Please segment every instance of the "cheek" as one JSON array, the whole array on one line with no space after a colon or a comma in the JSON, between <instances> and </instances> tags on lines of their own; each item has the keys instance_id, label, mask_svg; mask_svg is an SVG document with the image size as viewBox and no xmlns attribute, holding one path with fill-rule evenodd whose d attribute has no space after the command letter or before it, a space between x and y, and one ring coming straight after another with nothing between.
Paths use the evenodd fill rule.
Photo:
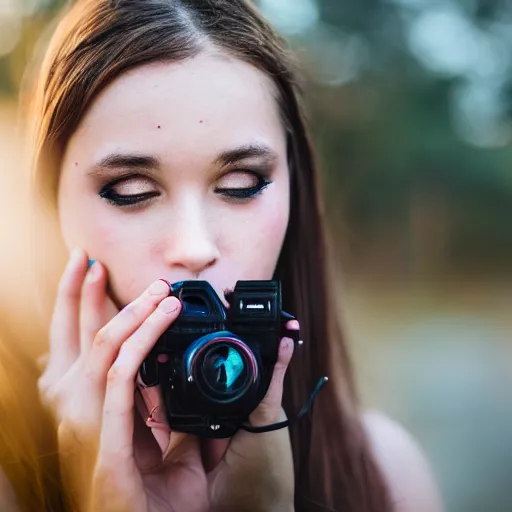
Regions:
<instances>
[{"instance_id":1,"label":"cheek","mask_svg":"<svg viewBox=\"0 0 512 512\"><path fill-rule=\"evenodd\" d=\"M68 247L79 246L86 250L91 258L104 261L106 256L110 253L112 248L118 245L123 240L124 236L119 222L117 222L114 216L106 214L104 208L100 207L96 204L89 204L85 202L79 206L76 202L72 205L61 204L61 226L62 232L65 242Z\"/></svg>"},{"instance_id":2,"label":"cheek","mask_svg":"<svg viewBox=\"0 0 512 512\"><path fill-rule=\"evenodd\" d=\"M237 273L245 279L272 279L287 229L289 217L289 208L288 199L285 195L279 194L279 201L269 197L267 201L263 201L248 215L233 218L231 222L227 221L223 228L224 238L222 252L225 256L225 264L237 269Z\"/></svg>"},{"instance_id":3,"label":"cheek","mask_svg":"<svg viewBox=\"0 0 512 512\"><path fill-rule=\"evenodd\" d=\"M117 213L110 211L105 205L89 202L75 203L71 205L62 202L60 213L61 230L67 248L80 247L86 251L91 259L98 260L107 267L109 274L109 284L114 296L120 304L126 304L141 294L152 278L148 272L151 245L154 241L154 236L147 228L146 224L141 224L142 218L133 216L129 219Z\"/></svg>"},{"instance_id":4,"label":"cheek","mask_svg":"<svg viewBox=\"0 0 512 512\"><path fill-rule=\"evenodd\" d=\"M152 259L152 248L157 241L154 234L149 230L149 226L141 225L140 219L133 219L132 223L118 216L105 215L97 225L89 240L91 254L105 265L109 273L109 283L112 294L120 304L124 305L132 301L141 294L148 285L156 278L153 269L160 268L162 264Z\"/></svg>"},{"instance_id":5,"label":"cheek","mask_svg":"<svg viewBox=\"0 0 512 512\"><path fill-rule=\"evenodd\" d=\"M264 254L268 254L274 259L276 259L281 248L288 224L288 210L281 205L274 205L274 207L267 208L264 215L260 217L260 222L256 224L257 229L254 235L254 242L253 247L258 247L260 256Z\"/></svg>"}]
</instances>

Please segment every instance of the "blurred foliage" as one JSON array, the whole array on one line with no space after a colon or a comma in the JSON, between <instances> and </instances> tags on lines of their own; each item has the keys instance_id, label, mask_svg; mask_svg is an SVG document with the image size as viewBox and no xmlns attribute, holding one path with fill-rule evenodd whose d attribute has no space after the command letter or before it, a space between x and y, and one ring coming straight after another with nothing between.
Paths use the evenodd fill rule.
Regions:
<instances>
[{"instance_id":1,"label":"blurred foliage","mask_svg":"<svg viewBox=\"0 0 512 512\"><path fill-rule=\"evenodd\" d=\"M341 246L346 269L351 272L392 276L474 275L510 273L512 250L512 232L508 223L512 215L512 180L509 170L512 159L512 3L503 0L257 0L258 5L297 50L307 74L308 109L325 174L325 189L329 214ZM65 0L13 0L19 8L11 12L11 24L18 23L20 39L0 60L0 92L15 96L33 48Z\"/></svg>"}]
</instances>

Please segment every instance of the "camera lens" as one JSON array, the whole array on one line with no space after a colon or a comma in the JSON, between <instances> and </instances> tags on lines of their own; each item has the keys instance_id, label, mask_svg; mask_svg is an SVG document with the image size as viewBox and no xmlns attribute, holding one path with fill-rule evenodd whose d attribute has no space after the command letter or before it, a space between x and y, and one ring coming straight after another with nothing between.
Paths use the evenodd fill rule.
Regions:
<instances>
[{"instance_id":1,"label":"camera lens","mask_svg":"<svg viewBox=\"0 0 512 512\"><path fill-rule=\"evenodd\" d=\"M243 355L232 346L225 344L218 344L212 346L205 355L203 361L201 368L202 377L207 385L214 391L221 394L230 395L238 393L246 386L248 378L248 367Z\"/></svg>"},{"instance_id":2,"label":"camera lens","mask_svg":"<svg viewBox=\"0 0 512 512\"><path fill-rule=\"evenodd\" d=\"M258 365L255 355L247 345L238 337L226 331L213 333L204 336L195 341L185 353L186 372L187 380L194 383L200 393L210 402L229 404L241 399L259 382L259 372Z\"/></svg>"}]
</instances>

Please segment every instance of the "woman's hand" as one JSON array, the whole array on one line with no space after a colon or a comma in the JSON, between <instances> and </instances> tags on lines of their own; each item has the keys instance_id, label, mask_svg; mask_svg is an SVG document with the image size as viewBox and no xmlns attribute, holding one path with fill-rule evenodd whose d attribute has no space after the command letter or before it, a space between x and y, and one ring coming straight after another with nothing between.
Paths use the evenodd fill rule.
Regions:
<instances>
[{"instance_id":1,"label":"woman's hand","mask_svg":"<svg viewBox=\"0 0 512 512\"><path fill-rule=\"evenodd\" d=\"M163 281L156 281L137 299L119 312L108 298L106 292L107 273L101 263L95 263L88 272L88 258L82 250L74 253L60 283L51 329L49 363L40 381L40 390L45 401L51 407L58 425L59 448L65 485L75 509L94 512L129 511L187 510L202 512L207 509L206 483L197 442L191 438L181 445L181 456L175 466L155 475L144 475L136 461L136 449L143 451L145 462L151 464L155 453L148 428L140 431L143 435L134 435L134 407L135 379L141 364L159 337L180 313L180 302L169 294L169 286ZM189 477L183 482L184 473Z\"/></svg>"},{"instance_id":2,"label":"woman's hand","mask_svg":"<svg viewBox=\"0 0 512 512\"><path fill-rule=\"evenodd\" d=\"M84 251L75 251L61 280L50 333L50 351L48 365L39 382L42 398L51 407L58 425L59 450L64 481L75 510L95 512L147 512L151 511L196 512L240 510L254 511L293 510L293 466L288 429L258 435L239 431L232 440L208 440L209 467L205 469L199 438L168 431L169 445L165 450L160 436L158 443L134 409L136 379L140 366L160 336L179 315L181 306L179 300L169 296L169 286L163 281L156 281L138 298L119 312L106 294L107 276L105 268L97 261L88 272L88 259ZM293 341L284 339L282 343L271 386L264 400L251 416L252 425L265 425L283 420L281 405L283 377L293 350Z\"/></svg>"},{"instance_id":3,"label":"woman's hand","mask_svg":"<svg viewBox=\"0 0 512 512\"><path fill-rule=\"evenodd\" d=\"M217 466L208 475L211 512L233 512L243 510L273 512L288 512L294 510L294 473L293 460L288 428L262 433L251 433L240 429L230 441L227 450ZM250 417L250 426L261 427L284 421L286 417L281 405L282 399L284 377L294 349L293 339L285 338L280 343L278 359L268 391L264 399ZM298 329L298 321L291 321L287 328ZM213 443L221 444L218 440Z\"/></svg>"}]
</instances>

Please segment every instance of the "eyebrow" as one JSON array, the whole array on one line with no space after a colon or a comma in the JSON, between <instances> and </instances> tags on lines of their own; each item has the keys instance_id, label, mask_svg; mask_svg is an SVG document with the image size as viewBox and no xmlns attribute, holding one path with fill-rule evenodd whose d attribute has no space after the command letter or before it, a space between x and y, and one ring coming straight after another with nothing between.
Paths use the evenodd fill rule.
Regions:
<instances>
[{"instance_id":1,"label":"eyebrow","mask_svg":"<svg viewBox=\"0 0 512 512\"><path fill-rule=\"evenodd\" d=\"M154 156L118 153L113 153L103 158L97 163L93 165L90 174L100 174L104 171L120 169L143 170L160 169L162 165L160 160ZM260 158L264 158L266 162L271 163L278 159L277 153L267 145L259 144L250 144L248 145L243 145L233 149L224 151L219 154L214 161L215 165L227 166L235 164L241 161L256 157Z\"/></svg>"},{"instance_id":2,"label":"eyebrow","mask_svg":"<svg viewBox=\"0 0 512 512\"><path fill-rule=\"evenodd\" d=\"M143 155L129 154L113 153L101 159L97 164L93 165L92 174L96 174L101 173L102 170L113 170L121 168L125 169L142 170L146 170L160 168L161 164L159 160L153 156Z\"/></svg>"},{"instance_id":3,"label":"eyebrow","mask_svg":"<svg viewBox=\"0 0 512 512\"><path fill-rule=\"evenodd\" d=\"M252 144L248 145L243 145L231 150L222 151L215 160L216 165L226 166L235 164L243 160L258 157L263 158L270 163L278 159L277 153L267 145L259 144Z\"/></svg>"}]
</instances>

